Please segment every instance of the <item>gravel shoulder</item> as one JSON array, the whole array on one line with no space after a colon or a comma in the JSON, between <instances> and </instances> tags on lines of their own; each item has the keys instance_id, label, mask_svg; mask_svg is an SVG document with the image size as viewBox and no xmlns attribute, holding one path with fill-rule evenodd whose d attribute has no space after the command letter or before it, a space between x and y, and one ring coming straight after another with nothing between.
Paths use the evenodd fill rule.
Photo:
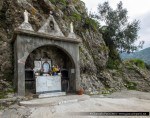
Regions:
<instances>
[{"instance_id":1,"label":"gravel shoulder","mask_svg":"<svg viewBox=\"0 0 150 118\"><path fill-rule=\"evenodd\" d=\"M148 92L143 92L131 90L127 91L128 90L124 90L124 91L112 93L111 95L107 95L106 97L111 98L136 98L141 99L150 100L150 93Z\"/></svg>"}]
</instances>

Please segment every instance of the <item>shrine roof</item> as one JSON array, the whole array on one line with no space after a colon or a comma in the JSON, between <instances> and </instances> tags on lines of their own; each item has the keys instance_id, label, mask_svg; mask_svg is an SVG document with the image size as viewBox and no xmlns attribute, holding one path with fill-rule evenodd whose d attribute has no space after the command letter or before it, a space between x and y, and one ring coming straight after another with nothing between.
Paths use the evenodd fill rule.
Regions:
<instances>
[{"instance_id":1,"label":"shrine roof","mask_svg":"<svg viewBox=\"0 0 150 118\"><path fill-rule=\"evenodd\" d=\"M47 39L48 40L52 40L61 41L75 43L81 43L82 42L81 39L77 38L76 39L62 36L56 36L48 34L47 34L40 32L36 32L22 29L18 29L14 31L14 36L13 34L12 42L14 42L16 40L17 36L17 35L21 35L33 37L38 37L42 39L43 38Z\"/></svg>"}]
</instances>

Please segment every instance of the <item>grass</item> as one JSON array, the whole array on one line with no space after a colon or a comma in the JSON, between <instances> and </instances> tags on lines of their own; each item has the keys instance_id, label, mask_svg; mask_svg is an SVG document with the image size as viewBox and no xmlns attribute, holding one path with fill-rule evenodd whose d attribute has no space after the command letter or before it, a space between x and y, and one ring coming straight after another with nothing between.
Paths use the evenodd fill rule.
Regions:
<instances>
[{"instance_id":1,"label":"grass","mask_svg":"<svg viewBox=\"0 0 150 118\"><path fill-rule=\"evenodd\" d=\"M130 67L132 67L132 65L136 65L138 67L142 69L146 69L146 64L144 63L145 62L139 59L131 59L126 61L125 60L125 64Z\"/></svg>"},{"instance_id":2,"label":"grass","mask_svg":"<svg viewBox=\"0 0 150 118\"><path fill-rule=\"evenodd\" d=\"M136 83L127 81L125 85L125 87L129 90L137 90L137 84Z\"/></svg>"}]
</instances>

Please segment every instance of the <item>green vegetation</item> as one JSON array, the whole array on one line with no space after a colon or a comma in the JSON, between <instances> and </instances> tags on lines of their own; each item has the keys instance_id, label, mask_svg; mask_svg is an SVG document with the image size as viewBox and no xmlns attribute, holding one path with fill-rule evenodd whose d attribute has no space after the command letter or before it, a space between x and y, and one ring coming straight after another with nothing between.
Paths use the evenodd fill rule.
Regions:
<instances>
[{"instance_id":1,"label":"green vegetation","mask_svg":"<svg viewBox=\"0 0 150 118\"><path fill-rule=\"evenodd\" d=\"M123 8L123 6L122 2L120 2L117 4L117 8L115 10L111 8L108 2L104 2L104 3L99 5L98 8L98 12L99 14L94 16L99 20L105 22L106 25L101 28L103 35L103 37L105 41L108 46L112 45L120 51L130 52L137 49L137 46L134 45L134 42L137 40L138 34L137 35L139 28L139 21L135 20L132 23L128 22L127 9ZM105 27L105 29L102 28Z\"/></svg>"},{"instance_id":2,"label":"green vegetation","mask_svg":"<svg viewBox=\"0 0 150 118\"><path fill-rule=\"evenodd\" d=\"M70 17L73 21L81 21L82 18L81 15L75 12L74 11Z\"/></svg>"},{"instance_id":3,"label":"green vegetation","mask_svg":"<svg viewBox=\"0 0 150 118\"><path fill-rule=\"evenodd\" d=\"M75 22L81 22L82 18L82 17L79 13L75 12L69 13L66 11L63 12L66 14L63 15L63 19L70 22L70 21Z\"/></svg>"},{"instance_id":4,"label":"green vegetation","mask_svg":"<svg viewBox=\"0 0 150 118\"><path fill-rule=\"evenodd\" d=\"M80 1L78 0L73 0L73 4L75 4Z\"/></svg>"},{"instance_id":5,"label":"green vegetation","mask_svg":"<svg viewBox=\"0 0 150 118\"><path fill-rule=\"evenodd\" d=\"M143 61L139 59L131 59L130 62L134 64L140 68L145 69L146 67L144 61Z\"/></svg>"},{"instance_id":6,"label":"green vegetation","mask_svg":"<svg viewBox=\"0 0 150 118\"><path fill-rule=\"evenodd\" d=\"M107 62L107 68L112 69L118 69L120 64L120 61L118 60L112 60L110 57Z\"/></svg>"},{"instance_id":7,"label":"green vegetation","mask_svg":"<svg viewBox=\"0 0 150 118\"><path fill-rule=\"evenodd\" d=\"M107 1L102 4L99 4L98 9L98 14L92 14L91 16L95 18L98 18L96 19L105 23L105 25L101 27L100 27L99 31L102 33L103 37L104 40L106 44L110 51L109 52L109 57L110 59L108 61L108 68L117 68L117 65L119 64L119 60L121 64L121 62L119 52L131 52L137 49L139 47L134 45L134 42L137 40L139 28L139 21L137 20L132 21L134 22L129 22L128 20L127 11L128 13L127 9L123 8L123 6L122 2L119 2L116 9L112 9ZM143 44L142 42L141 45Z\"/></svg>"},{"instance_id":8,"label":"green vegetation","mask_svg":"<svg viewBox=\"0 0 150 118\"><path fill-rule=\"evenodd\" d=\"M131 59L126 61L125 60L125 64L129 65L127 66L132 66L133 64L140 68L145 69L146 69L146 65L145 65L144 61L143 61L139 59Z\"/></svg>"},{"instance_id":9,"label":"green vegetation","mask_svg":"<svg viewBox=\"0 0 150 118\"><path fill-rule=\"evenodd\" d=\"M102 90L102 94L104 95L108 95L114 92L114 89L112 88L107 87L103 89Z\"/></svg>"},{"instance_id":10,"label":"green vegetation","mask_svg":"<svg viewBox=\"0 0 150 118\"><path fill-rule=\"evenodd\" d=\"M99 29L100 25L99 22L93 19L88 17L88 18L85 19L85 27L88 28L93 28L91 29L95 30Z\"/></svg>"},{"instance_id":11,"label":"green vegetation","mask_svg":"<svg viewBox=\"0 0 150 118\"><path fill-rule=\"evenodd\" d=\"M102 51L107 54L109 52L109 48L105 45L102 45L102 43L99 47L98 52L100 53Z\"/></svg>"},{"instance_id":12,"label":"green vegetation","mask_svg":"<svg viewBox=\"0 0 150 118\"><path fill-rule=\"evenodd\" d=\"M150 55L149 51L150 53L150 48L147 48L140 51L136 52L134 52L129 54L125 53L122 53L120 54L122 59L124 60L135 59L135 58L138 59L143 60L146 64L146 65L149 69L150 65L149 67L150 63Z\"/></svg>"},{"instance_id":13,"label":"green vegetation","mask_svg":"<svg viewBox=\"0 0 150 118\"><path fill-rule=\"evenodd\" d=\"M14 93L14 90L12 88L8 87L6 88L8 89L1 91L0 92L0 99L6 98L9 93Z\"/></svg>"},{"instance_id":14,"label":"green vegetation","mask_svg":"<svg viewBox=\"0 0 150 118\"><path fill-rule=\"evenodd\" d=\"M51 3L55 5L59 3L65 6L67 5L67 1L65 0L49 0Z\"/></svg>"},{"instance_id":15,"label":"green vegetation","mask_svg":"<svg viewBox=\"0 0 150 118\"><path fill-rule=\"evenodd\" d=\"M128 90L136 90L137 88L137 84L136 83L127 81L125 85L125 88L126 86Z\"/></svg>"},{"instance_id":16,"label":"green vegetation","mask_svg":"<svg viewBox=\"0 0 150 118\"><path fill-rule=\"evenodd\" d=\"M0 91L0 99L2 99L6 97L6 92Z\"/></svg>"}]
</instances>

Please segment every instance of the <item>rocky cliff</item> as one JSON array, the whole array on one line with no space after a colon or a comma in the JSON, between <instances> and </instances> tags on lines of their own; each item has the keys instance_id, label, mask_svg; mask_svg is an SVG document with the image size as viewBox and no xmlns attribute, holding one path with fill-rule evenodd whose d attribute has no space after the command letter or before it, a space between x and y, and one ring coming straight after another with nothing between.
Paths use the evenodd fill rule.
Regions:
<instances>
[{"instance_id":1,"label":"rocky cliff","mask_svg":"<svg viewBox=\"0 0 150 118\"><path fill-rule=\"evenodd\" d=\"M1 94L5 94L5 92L11 91L12 86L13 74L13 45L11 42L11 38L13 34L14 29L18 27L23 21L23 13L25 9L30 13L30 23L36 32L40 28L44 22L49 15L49 11L53 11L53 15L62 31L66 37L69 32L69 26L70 22L74 22L75 32L82 40L80 47L80 59L81 81L81 85L87 93L94 94L103 93L107 93L119 90L128 88L127 85L132 86L132 84L139 90L150 91L150 85L146 82L149 81L149 77L147 77L147 71L138 69L133 68L130 71L121 64L120 69L114 70L110 70L106 68L108 58L108 54L109 50L106 46L101 34L100 34L98 30L99 24L88 16L87 11L83 2L79 0L6 0L1 0L0 3L0 62L0 91L4 90ZM132 83L135 82L136 85Z\"/></svg>"}]
</instances>

